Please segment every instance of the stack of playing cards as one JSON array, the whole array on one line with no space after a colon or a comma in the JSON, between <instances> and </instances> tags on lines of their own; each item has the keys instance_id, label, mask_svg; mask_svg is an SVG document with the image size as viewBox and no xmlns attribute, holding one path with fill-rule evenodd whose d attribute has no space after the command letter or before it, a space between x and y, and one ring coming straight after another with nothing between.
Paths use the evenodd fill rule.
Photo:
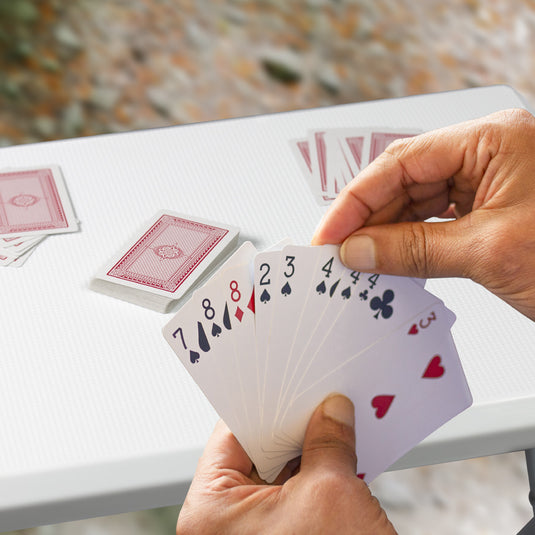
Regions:
<instances>
[{"instance_id":1,"label":"stack of playing cards","mask_svg":"<svg viewBox=\"0 0 535 535\"><path fill-rule=\"evenodd\" d=\"M168 211L160 211L131 238L117 254L102 267L90 283L92 290L161 312L166 312L192 289L210 269L216 267L235 247L240 232L237 228Z\"/></svg>"},{"instance_id":2,"label":"stack of playing cards","mask_svg":"<svg viewBox=\"0 0 535 535\"><path fill-rule=\"evenodd\" d=\"M54 165L19 169L6 169L0 172L0 266L21 267L34 250L35 246L41 242L46 235L78 231L78 224L67 191L60 168Z\"/></svg>"},{"instance_id":3,"label":"stack of playing cards","mask_svg":"<svg viewBox=\"0 0 535 535\"><path fill-rule=\"evenodd\" d=\"M310 131L307 138L294 140L289 143L313 195L320 205L329 204L346 185L363 169L385 150L388 145L394 140L414 136L421 132L410 128L396 129L385 127L323 129Z\"/></svg>"},{"instance_id":4,"label":"stack of playing cards","mask_svg":"<svg viewBox=\"0 0 535 535\"><path fill-rule=\"evenodd\" d=\"M438 298L426 291L421 280L351 271L340 263L338 245L312 246L282 245L258 254L251 242L246 242L205 285L197 290L163 329L164 336L185 367L246 450L264 481L272 482L288 461L299 455L310 416L318 404L331 393L338 392L348 396L355 404L358 465L358 475L368 483L434 430L469 406L472 400L450 332L455 317Z\"/></svg>"}]
</instances>

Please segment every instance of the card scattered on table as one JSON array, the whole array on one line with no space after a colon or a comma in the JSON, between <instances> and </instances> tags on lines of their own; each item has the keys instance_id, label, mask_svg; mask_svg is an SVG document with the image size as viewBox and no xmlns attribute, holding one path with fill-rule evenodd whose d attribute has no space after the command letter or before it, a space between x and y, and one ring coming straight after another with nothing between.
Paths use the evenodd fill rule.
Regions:
<instances>
[{"instance_id":1,"label":"card scattered on table","mask_svg":"<svg viewBox=\"0 0 535 535\"><path fill-rule=\"evenodd\" d=\"M310 189L318 204L323 205L330 204L341 190L363 169L383 152L390 143L397 139L411 137L422 132L410 128L394 129L387 127L368 127L364 128L342 128L311 130L306 138L291 140L290 145Z\"/></svg>"},{"instance_id":2,"label":"card scattered on table","mask_svg":"<svg viewBox=\"0 0 535 535\"><path fill-rule=\"evenodd\" d=\"M164 337L213 406L241 443L264 480L272 482L288 461L300 455L307 424L314 409L330 393L337 392L348 396L355 405L359 477L370 482L434 430L471 405L472 399L450 331L456 317L438 298L425 290L423 280L351 271L340 263L338 246L300 246L283 243L259 254L250 242L245 242L205 285L198 289L163 329Z\"/></svg>"},{"instance_id":3,"label":"card scattered on table","mask_svg":"<svg viewBox=\"0 0 535 535\"><path fill-rule=\"evenodd\" d=\"M196 217L188 216L169 211L158 211L115 256L102 267L90 283L90 289L161 312L166 312L180 299L186 295L210 268L215 266L235 248L239 233L237 228Z\"/></svg>"},{"instance_id":4,"label":"card scattered on table","mask_svg":"<svg viewBox=\"0 0 535 535\"><path fill-rule=\"evenodd\" d=\"M46 235L73 232L78 231L78 225L60 168L54 165L26 168L13 168L0 171L0 266L18 267L23 264Z\"/></svg>"}]
</instances>

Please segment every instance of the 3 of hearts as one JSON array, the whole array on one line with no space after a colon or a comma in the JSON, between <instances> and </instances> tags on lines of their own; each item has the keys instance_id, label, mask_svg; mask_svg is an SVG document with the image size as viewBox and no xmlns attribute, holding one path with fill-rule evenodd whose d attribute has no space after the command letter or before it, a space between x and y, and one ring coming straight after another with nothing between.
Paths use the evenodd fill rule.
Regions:
<instances>
[{"instance_id":1,"label":"3 of hearts","mask_svg":"<svg viewBox=\"0 0 535 535\"><path fill-rule=\"evenodd\" d=\"M340 262L338 245L303 246L284 241L260 253L250 242L245 242L202 287L197 290L163 329L164 337L206 397L240 442L264 480L272 482L290 459L299 456L310 416L321 401L333 392L344 394L354 402L355 410L358 475L369 483L436 429L471 405L472 399L450 330L456 318L440 299L424 289L424 280L351 271Z\"/></svg>"}]
</instances>

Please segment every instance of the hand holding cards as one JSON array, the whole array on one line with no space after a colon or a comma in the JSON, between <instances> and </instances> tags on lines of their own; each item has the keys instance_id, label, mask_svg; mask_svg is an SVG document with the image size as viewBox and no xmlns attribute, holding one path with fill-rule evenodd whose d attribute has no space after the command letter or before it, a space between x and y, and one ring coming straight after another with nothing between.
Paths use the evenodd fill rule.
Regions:
<instances>
[{"instance_id":1,"label":"hand holding cards","mask_svg":"<svg viewBox=\"0 0 535 535\"><path fill-rule=\"evenodd\" d=\"M369 482L434 430L470 405L471 398L450 332L455 317L439 299L423 289L422 281L383 275L358 273L347 269L339 262L339 246L310 247L286 245L260 253L247 241L204 286L200 288L164 328L164 336L189 372L248 453L262 478L271 483L289 460L299 455L307 423L315 407L330 393L339 392L350 398L355 405L359 475Z\"/></svg>"}]
</instances>

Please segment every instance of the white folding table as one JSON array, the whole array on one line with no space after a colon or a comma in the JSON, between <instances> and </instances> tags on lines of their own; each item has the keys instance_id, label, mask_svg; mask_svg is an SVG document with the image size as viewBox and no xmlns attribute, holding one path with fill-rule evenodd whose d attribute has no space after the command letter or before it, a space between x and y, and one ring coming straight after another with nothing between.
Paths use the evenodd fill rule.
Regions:
<instances>
[{"instance_id":1,"label":"white folding table","mask_svg":"<svg viewBox=\"0 0 535 535\"><path fill-rule=\"evenodd\" d=\"M500 109L526 106L522 98L508 86L489 87L198 124L10 147L0 149L0 168L56 163L62 168L81 226L81 232L48 237L22 268L2 268L0 276L0 531L180 503L185 495L199 456L218 417L163 339L160 329L171 317L89 291L89 279L145 219L163 207L241 227L241 241L248 239L261 249L289 235L297 243L307 244L326 207L317 206L287 142L314 128L376 125L407 126L427 130L478 117ZM471 408L441 428L394 465L395 469L535 448L535 324L473 282L457 279L429 281L428 286L458 315L453 333L475 401Z\"/></svg>"}]
</instances>

